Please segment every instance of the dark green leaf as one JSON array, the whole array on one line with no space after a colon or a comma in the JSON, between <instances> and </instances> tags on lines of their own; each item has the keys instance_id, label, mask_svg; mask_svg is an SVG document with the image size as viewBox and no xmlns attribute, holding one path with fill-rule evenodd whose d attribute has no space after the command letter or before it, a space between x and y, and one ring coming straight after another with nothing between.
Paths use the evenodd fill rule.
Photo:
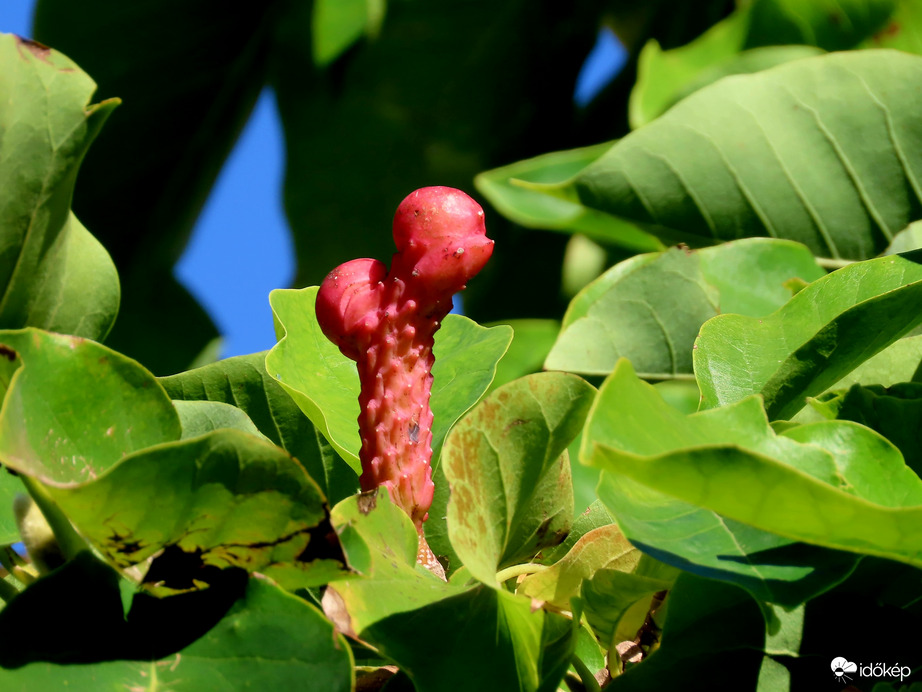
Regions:
<instances>
[{"instance_id":1,"label":"dark green leaf","mask_svg":"<svg viewBox=\"0 0 922 692\"><path fill-rule=\"evenodd\" d=\"M565 539L573 520L573 498L567 447L579 431L595 394L595 389L581 378L561 373L539 373L515 381L496 390L456 426L446 443L443 462L451 493L448 509L448 530L451 544L471 574L487 584L495 584L498 568L535 557L542 548L553 546Z\"/></svg>"},{"instance_id":2,"label":"dark green leaf","mask_svg":"<svg viewBox=\"0 0 922 692\"><path fill-rule=\"evenodd\" d=\"M695 371L703 397L703 407L711 407L735 402L754 393L762 393L771 419L788 418L804 406L805 397L818 395L860 364L907 333L922 320L922 312L918 307L922 298L922 267L916 254L881 258L851 265L832 273L800 291L784 306L764 319L722 314L703 326L694 351Z\"/></svg>"},{"instance_id":3,"label":"dark green leaf","mask_svg":"<svg viewBox=\"0 0 922 692\"><path fill-rule=\"evenodd\" d=\"M170 377L161 378L160 382L172 398L193 401L204 400L231 404L243 410L264 435L298 459L312 478L318 482L330 502L334 503L358 491L358 477L339 457L301 411L281 385L268 375L265 364L266 352L227 359Z\"/></svg>"},{"instance_id":4,"label":"dark green leaf","mask_svg":"<svg viewBox=\"0 0 922 692\"><path fill-rule=\"evenodd\" d=\"M78 169L87 150L118 101L113 99L89 105L97 85L69 59L43 46L9 34L0 35L0 104L0 159L5 163L0 169L0 324L4 328L37 327L101 340L109 331L118 311L120 293L118 276L107 252L69 210Z\"/></svg>"},{"instance_id":5,"label":"dark green leaf","mask_svg":"<svg viewBox=\"0 0 922 692\"><path fill-rule=\"evenodd\" d=\"M922 104L901 86L922 76L922 57L891 51L857 51L807 58L754 74L729 77L696 92L653 123L621 139L608 152L565 184L541 188L604 212L705 243L761 234L804 242L815 254L838 258L863 259L877 255L920 211L922 157L913 143L922 138L922 125L916 115Z\"/></svg>"},{"instance_id":6,"label":"dark green leaf","mask_svg":"<svg viewBox=\"0 0 922 692\"><path fill-rule=\"evenodd\" d=\"M100 573L100 567L62 573L59 582L69 576L71 585L80 584L84 598L73 599L72 592L59 583L55 591L43 590L45 596L54 598L57 611L32 601L33 612L48 615L31 632L22 629L30 620L12 621L12 612L3 613L8 627L16 623L19 639L11 649L9 641L3 641L7 664L11 650L20 655L38 656L22 667L0 668L0 683L5 691L18 692L65 687L78 690L129 689L147 692L165 688L190 692L237 689L247 685L256 689L296 689L320 692L351 691L354 677L350 646L315 607L260 580L250 579L244 596L204 636L159 660L149 661L142 650L160 646L154 636L177 640L175 621L169 623L152 619L124 622L110 571ZM186 610L183 614L163 601L159 607L189 627L191 618L200 619L207 610L192 605L187 596L183 596ZM69 651L79 656L84 649L93 658L81 665L66 666L43 661L67 659ZM23 651L23 640L41 640L40 651ZM211 595L205 592L194 595L199 603ZM54 632L49 637L47 622L55 622ZM120 655L133 660L107 660ZM158 626L153 633L145 629ZM103 620L105 628L96 626Z\"/></svg>"}]
</instances>

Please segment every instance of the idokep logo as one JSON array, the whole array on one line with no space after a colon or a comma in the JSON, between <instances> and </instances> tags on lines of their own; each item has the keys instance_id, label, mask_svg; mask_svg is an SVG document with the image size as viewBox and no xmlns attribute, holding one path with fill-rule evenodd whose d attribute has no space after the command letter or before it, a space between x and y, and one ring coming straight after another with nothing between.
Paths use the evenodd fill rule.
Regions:
<instances>
[{"instance_id":1,"label":"idokep logo","mask_svg":"<svg viewBox=\"0 0 922 692\"><path fill-rule=\"evenodd\" d=\"M852 679L846 673L855 673L857 670L857 666L854 662L850 662L840 656L832 660L831 667L836 679L840 682L844 683Z\"/></svg>"},{"instance_id":2,"label":"idokep logo","mask_svg":"<svg viewBox=\"0 0 922 692\"><path fill-rule=\"evenodd\" d=\"M860 677L867 678L898 678L901 682L910 675L911 670L910 666L891 665L882 662L870 663L859 663L851 662L842 657L835 657L831 663L831 668L837 681L844 683L852 680L851 674L856 674Z\"/></svg>"}]
</instances>

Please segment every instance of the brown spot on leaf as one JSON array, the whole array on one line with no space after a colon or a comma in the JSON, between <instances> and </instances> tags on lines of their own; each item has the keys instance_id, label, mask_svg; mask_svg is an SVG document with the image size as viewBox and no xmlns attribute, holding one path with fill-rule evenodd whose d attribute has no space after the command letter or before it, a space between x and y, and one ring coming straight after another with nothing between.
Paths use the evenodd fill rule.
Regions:
<instances>
[{"instance_id":1,"label":"brown spot on leaf","mask_svg":"<svg viewBox=\"0 0 922 692\"><path fill-rule=\"evenodd\" d=\"M40 42L18 36L15 36L20 52L24 49L28 51L38 58L48 63L48 59L51 49Z\"/></svg>"},{"instance_id":2,"label":"brown spot on leaf","mask_svg":"<svg viewBox=\"0 0 922 692\"><path fill-rule=\"evenodd\" d=\"M11 362L15 361L17 356L17 352L11 348L4 344L0 344L0 356L4 357Z\"/></svg>"}]
</instances>

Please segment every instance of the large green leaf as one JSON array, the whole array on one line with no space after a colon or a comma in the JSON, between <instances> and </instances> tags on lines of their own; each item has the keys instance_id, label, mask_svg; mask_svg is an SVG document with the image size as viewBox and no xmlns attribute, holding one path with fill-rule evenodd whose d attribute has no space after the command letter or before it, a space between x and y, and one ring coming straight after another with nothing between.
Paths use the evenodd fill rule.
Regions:
<instances>
[{"instance_id":1,"label":"large green leaf","mask_svg":"<svg viewBox=\"0 0 922 692\"><path fill-rule=\"evenodd\" d=\"M340 629L370 642L407 673L419 692L446 689L446 682L467 689L556 690L574 648L576 631L573 622L559 615L531 609L531 600L483 585L467 586L461 573L446 584L416 564L416 531L407 516L389 501L386 492L346 499L333 510L331 518L345 548L350 564L364 576L329 586L323 607Z\"/></svg>"},{"instance_id":2,"label":"large green leaf","mask_svg":"<svg viewBox=\"0 0 922 692\"><path fill-rule=\"evenodd\" d=\"M0 327L9 328L32 326L101 340L109 332L118 311L120 289L116 270L106 251L69 210L76 178L83 156L117 103L116 98L89 105L97 85L69 59L43 46L9 34L0 34L0 104L0 162L0 256Z\"/></svg>"},{"instance_id":3,"label":"large green leaf","mask_svg":"<svg viewBox=\"0 0 922 692\"><path fill-rule=\"evenodd\" d=\"M134 610L128 624L122 619L117 593L100 593L97 586L108 576L85 566L83 581L72 571L70 584L79 585L96 598L82 607L58 613L32 599L31 608L15 620L12 612L4 613L7 636L18 630L21 639L11 647L4 647L8 660L12 649L38 649L38 659L21 666L0 667L0 685L9 692L65 688L78 690L129 689L148 692L165 689L193 692L244 689L242 688L349 692L354 686L353 659L347 642L315 607L262 580L250 579L243 597L201 637L157 660L148 660L146 650L163 650L156 637L176 641L176 630L197 626L203 610L187 606L184 613L163 601L158 607L175 618L171 623L139 618ZM65 665L61 662L45 662L73 655L83 649L95 658L81 660L82 665ZM68 636L47 635L41 628L49 619ZM66 594L71 601L78 601L63 582L52 596ZM23 647L22 637L40 639L44 646ZM41 613L44 617L39 627L30 626L28 615ZM102 617L112 632L101 631L95 625ZM105 614L100 612L100 596L107 597ZM176 628L176 618L182 618L184 628ZM53 597L47 605L61 603ZM120 655L128 660L112 660Z\"/></svg>"},{"instance_id":4,"label":"large green leaf","mask_svg":"<svg viewBox=\"0 0 922 692\"><path fill-rule=\"evenodd\" d=\"M573 497L567 447L580 430L596 390L581 378L561 373L539 373L515 381L496 390L456 426L444 448L444 470L452 492L448 507L448 532L452 546L471 574L488 585L494 585L498 568L534 557L544 547L554 546L565 538L573 519Z\"/></svg>"},{"instance_id":5,"label":"large green leaf","mask_svg":"<svg viewBox=\"0 0 922 692\"><path fill-rule=\"evenodd\" d=\"M627 362L622 360L602 387L587 426L580 458L604 469L598 494L628 538L637 546L662 561L699 574L736 582L764 600L793 606L835 584L847 575L855 563L854 556L797 544L798 535L782 532L764 522L755 524L705 504L690 492L679 496L666 487L676 475L659 485L641 481L621 468L631 463L646 468L666 459L688 463L686 474L698 463L724 464L727 475L734 475L741 466L763 464L785 468L794 477L823 486L844 496L843 502L877 502L892 508L922 500L922 482L907 468L897 450L873 432L847 422L801 426L781 436L773 433L755 396L734 405L687 416L664 402L655 389L637 378ZM732 500L773 516L785 513L793 524L806 509L767 500L782 491L766 482L732 486Z\"/></svg>"},{"instance_id":6,"label":"large green leaf","mask_svg":"<svg viewBox=\"0 0 922 692\"><path fill-rule=\"evenodd\" d=\"M31 329L0 332L0 349L12 374L0 413L0 461L10 468L52 483L75 483L95 478L127 455L153 445L178 440L181 434L180 421L167 394L150 373L136 362L100 344L77 337L54 334Z\"/></svg>"},{"instance_id":7,"label":"large green leaf","mask_svg":"<svg viewBox=\"0 0 922 692\"><path fill-rule=\"evenodd\" d=\"M695 345L694 364L704 407L713 407L738 401L754 393L762 393L771 420L790 417L805 405L805 397L818 395L860 364L904 335L922 321L922 266L919 253L901 256L890 256L850 265L812 283L770 316L760 319L735 315L722 315L705 324Z\"/></svg>"},{"instance_id":8,"label":"large green leaf","mask_svg":"<svg viewBox=\"0 0 922 692\"><path fill-rule=\"evenodd\" d=\"M767 601L793 606L846 575L850 563L846 556L791 544L798 541L855 553L881 556L918 566L922 564L922 480L906 466L896 447L869 429L847 421L831 421L791 427L779 436L771 430L758 397L686 417L667 405L622 362L602 388L590 418L580 458L604 469L600 497L633 542L663 561L740 583Z\"/></svg>"},{"instance_id":9,"label":"large green leaf","mask_svg":"<svg viewBox=\"0 0 922 692\"><path fill-rule=\"evenodd\" d=\"M878 254L901 229L920 215L922 158L916 143L922 138L922 125L915 115L922 106L922 96L906 91L905 84L922 78L922 58L900 52L871 50L831 54L800 60L754 74L729 77L696 92L654 122L621 139L609 151L565 184L536 187L601 211L658 228L657 232L710 242L760 234L796 240L808 246L815 254L839 258L864 259Z\"/></svg>"},{"instance_id":10,"label":"large green leaf","mask_svg":"<svg viewBox=\"0 0 922 692\"><path fill-rule=\"evenodd\" d=\"M882 27L898 3L894 0L843 0L831 8L826 0L758 0L739 6L733 13L687 45L664 52L655 40L647 42L639 57L637 84L632 92L629 106L631 125L636 128L651 121L684 96L726 75L756 72L791 60L829 50L841 50L853 47Z\"/></svg>"},{"instance_id":11,"label":"large green leaf","mask_svg":"<svg viewBox=\"0 0 922 692\"><path fill-rule=\"evenodd\" d=\"M660 378L691 373L693 344L702 323L720 313L738 313L754 317L767 315L790 299L792 293L785 283L796 278L809 282L824 275L807 249L795 243L768 239L748 239L698 251L674 248L663 253L636 256L616 265L580 292L571 303L564 318L561 332L545 363L545 368L591 374L608 374L619 357L626 357L646 377Z\"/></svg>"},{"instance_id":12,"label":"large green leaf","mask_svg":"<svg viewBox=\"0 0 922 692\"><path fill-rule=\"evenodd\" d=\"M331 448L281 385L266 373L265 352L222 360L209 365L159 380L172 398L188 401L210 401L231 404L244 411L264 435L298 459L314 480L318 482L330 502L334 503L358 491L358 478Z\"/></svg>"},{"instance_id":13,"label":"large green leaf","mask_svg":"<svg viewBox=\"0 0 922 692\"><path fill-rule=\"evenodd\" d=\"M343 565L326 541L329 525L324 496L302 467L284 451L260 439L237 430L224 429L188 440L160 445L131 455L94 481L82 485L48 487L49 492L85 538L91 541L105 557L121 568L133 567L164 551L153 563L145 579L169 589L188 589L207 577L209 567L240 567L254 572L276 564L297 564L314 575L313 585L324 584L339 573Z\"/></svg>"},{"instance_id":14,"label":"large green leaf","mask_svg":"<svg viewBox=\"0 0 922 692\"><path fill-rule=\"evenodd\" d=\"M566 180L598 158L610 147L611 142L589 147L551 153L478 174L474 181L477 188L498 211L511 220L525 227L579 233L599 241L641 251L659 250L663 244L631 223L570 201L548 196L516 184L517 179L538 183L554 183Z\"/></svg>"},{"instance_id":15,"label":"large green leaf","mask_svg":"<svg viewBox=\"0 0 922 692\"><path fill-rule=\"evenodd\" d=\"M313 40L313 54L315 62L319 65L326 65L334 60L364 34L376 34L383 20L386 0L316 0L313 4L312 26Z\"/></svg>"},{"instance_id":16,"label":"large green leaf","mask_svg":"<svg viewBox=\"0 0 922 692\"><path fill-rule=\"evenodd\" d=\"M358 399L360 384L354 362L342 355L337 347L324 336L317 322L315 312L316 286L300 290L275 290L270 295L270 303L283 335L266 358L266 367L270 376L276 379L333 446L337 453L359 473L358 451L360 446L357 420L359 415ZM466 318L448 315L436 335L431 404L435 418L432 432L433 466L437 465L442 442L454 422L480 398L493 379L496 364L506 351L512 338L512 329L503 325L487 329Z\"/></svg>"}]
</instances>

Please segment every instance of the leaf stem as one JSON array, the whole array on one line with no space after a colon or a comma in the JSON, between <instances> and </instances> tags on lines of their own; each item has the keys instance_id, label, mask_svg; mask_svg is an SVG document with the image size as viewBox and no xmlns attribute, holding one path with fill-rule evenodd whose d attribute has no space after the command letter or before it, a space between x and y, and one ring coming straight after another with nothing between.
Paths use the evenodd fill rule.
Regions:
<instances>
[{"instance_id":1,"label":"leaf stem","mask_svg":"<svg viewBox=\"0 0 922 692\"><path fill-rule=\"evenodd\" d=\"M71 560L79 553L88 548L86 541L79 535L67 517L52 498L45 487L35 479L24 474L20 477L30 495L44 516L54 534L65 560Z\"/></svg>"},{"instance_id":2,"label":"leaf stem","mask_svg":"<svg viewBox=\"0 0 922 692\"><path fill-rule=\"evenodd\" d=\"M578 656L574 655L571 659L571 663L576 670L584 687L587 692L601 692L601 687L589 668L586 665Z\"/></svg>"},{"instance_id":3,"label":"leaf stem","mask_svg":"<svg viewBox=\"0 0 922 692\"><path fill-rule=\"evenodd\" d=\"M850 260L835 258L828 258L816 257L815 260L817 264L825 269L837 270L855 263L855 260Z\"/></svg>"},{"instance_id":4,"label":"leaf stem","mask_svg":"<svg viewBox=\"0 0 922 692\"><path fill-rule=\"evenodd\" d=\"M548 568L547 566L535 563L524 563L526 564L514 565L497 572L496 577L498 582L502 583L512 578L522 575L536 573Z\"/></svg>"}]
</instances>

